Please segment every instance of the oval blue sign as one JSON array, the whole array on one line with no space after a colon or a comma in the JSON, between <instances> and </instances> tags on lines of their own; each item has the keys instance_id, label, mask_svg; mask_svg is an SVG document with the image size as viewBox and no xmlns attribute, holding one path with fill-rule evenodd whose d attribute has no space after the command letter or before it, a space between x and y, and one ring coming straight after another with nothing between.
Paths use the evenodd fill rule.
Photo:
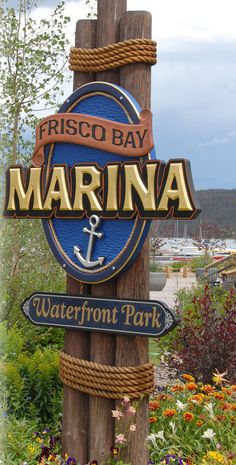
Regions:
<instances>
[{"instance_id":1,"label":"oval blue sign","mask_svg":"<svg viewBox=\"0 0 236 465\"><path fill-rule=\"evenodd\" d=\"M91 215L87 217L75 218L70 217L60 218L53 216L48 219L43 219L43 224L46 236L52 251L63 268L68 274L82 282L89 283L101 283L116 276L133 262L140 251L149 229L151 223L149 219L140 219L137 214L130 218L103 218L91 211ZM60 108L59 113L65 113L87 115L120 123L133 124L139 124L140 107L130 94L119 86L102 82L94 82L82 86L71 95ZM77 164L93 164L96 170L104 168L108 163L127 162L127 156L122 155L95 147L70 143L59 142L45 146L45 184L50 177L51 169L57 165L67 165L70 170ZM101 142L103 136L101 126L81 124L80 128L82 137L89 137ZM142 162L155 157L154 151L142 157ZM119 146L120 133L114 133L114 142ZM132 162L140 161L140 157L132 156ZM83 180L84 186L92 180L86 180L86 175ZM72 122L68 127L73 131ZM142 141L139 136L140 145ZM127 145L131 142L127 140ZM98 193L103 194L102 190Z\"/></svg>"}]
</instances>

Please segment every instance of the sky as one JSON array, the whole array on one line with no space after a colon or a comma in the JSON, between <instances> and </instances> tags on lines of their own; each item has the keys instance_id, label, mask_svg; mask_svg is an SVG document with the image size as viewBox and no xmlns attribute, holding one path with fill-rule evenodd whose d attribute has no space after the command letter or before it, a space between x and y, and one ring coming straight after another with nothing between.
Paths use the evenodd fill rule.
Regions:
<instances>
[{"instance_id":1,"label":"sky","mask_svg":"<svg viewBox=\"0 0 236 465\"><path fill-rule=\"evenodd\" d=\"M153 129L157 158L165 160L175 157L182 157L190 160L194 182L196 189L219 188L236 189L236 38L235 18L236 14L236 0L128 0L128 10L146 10L152 13L153 30L152 36L158 45L158 63L152 69L152 97ZM66 1L66 13L72 18L67 32L72 46L74 41L75 22L79 19L86 18L88 10L84 0ZM56 4L56 0L41 0L35 15L44 18ZM17 0L8 0L9 6L15 6ZM72 85L66 91L70 94Z\"/></svg>"}]
</instances>

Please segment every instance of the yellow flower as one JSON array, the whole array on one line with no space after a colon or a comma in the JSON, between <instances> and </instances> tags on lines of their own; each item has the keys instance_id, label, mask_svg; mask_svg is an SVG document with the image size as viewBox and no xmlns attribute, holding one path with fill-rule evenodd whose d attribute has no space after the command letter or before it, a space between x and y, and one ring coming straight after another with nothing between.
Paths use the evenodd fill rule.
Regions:
<instances>
[{"instance_id":1,"label":"yellow flower","mask_svg":"<svg viewBox=\"0 0 236 465\"><path fill-rule=\"evenodd\" d=\"M216 451L208 451L206 455L203 458L202 464L200 465L208 465L217 463L227 465L234 463L231 460L229 461L220 453Z\"/></svg>"},{"instance_id":2,"label":"yellow flower","mask_svg":"<svg viewBox=\"0 0 236 465\"><path fill-rule=\"evenodd\" d=\"M222 373L220 373L216 368L215 373L213 373L213 375L212 379L215 384L220 385L224 383L224 382L226 383L229 381L223 377L227 374L227 371L226 371Z\"/></svg>"},{"instance_id":3,"label":"yellow flower","mask_svg":"<svg viewBox=\"0 0 236 465\"><path fill-rule=\"evenodd\" d=\"M192 376L188 374L183 374L182 377L187 381L191 382L195 382L195 378Z\"/></svg>"}]
</instances>

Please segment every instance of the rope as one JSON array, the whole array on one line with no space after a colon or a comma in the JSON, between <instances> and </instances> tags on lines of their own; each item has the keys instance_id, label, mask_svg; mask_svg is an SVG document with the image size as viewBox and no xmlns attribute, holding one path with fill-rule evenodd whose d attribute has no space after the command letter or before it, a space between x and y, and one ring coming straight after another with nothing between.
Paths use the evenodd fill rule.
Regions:
<instances>
[{"instance_id":1,"label":"rope","mask_svg":"<svg viewBox=\"0 0 236 465\"><path fill-rule=\"evenodd\" d=\"M69 62L70 64L69 68L71 71L84 72L95 72L115 69L128 64L135 63L144 63L152 65L156 64L156 42L149 39L133 39L113 44L100 48L87 49L85 48L71 48L70 51Z\"/></svg>"},{"instance_id":2,"label":"rope","mask_svg":"<svg viewBox=\"0 0 236 465\"><path fill-rule=\"evenodd\" d=\"M139 366L123 367L116 367L104 365L76 358L62 351L60 355L60 378L64 384L70 387L93 396L114 399L120 399L127 395L131 398L136 399L142 396L146 396L152 393L154 389L154 366L150 362Z\"/></svg>"}]
</instances>

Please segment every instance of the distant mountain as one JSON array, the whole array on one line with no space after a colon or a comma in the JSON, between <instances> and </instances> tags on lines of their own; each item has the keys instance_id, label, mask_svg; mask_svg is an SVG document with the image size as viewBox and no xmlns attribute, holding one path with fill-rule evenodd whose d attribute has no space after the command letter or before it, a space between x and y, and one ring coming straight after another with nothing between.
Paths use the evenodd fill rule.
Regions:
<instances>
[{"instance_id":1,"label":"distant mountain","mask_svg":"<svg viewBox=\"0 0 236 465\"><path fill-rule=\"evenodd\" d=\"M225 189L209 189L197 191L197 195L201 208L201 214L195 220L187 221L178 221L178 222L171 220L159 222L159 234L163 236L181 237L186 236L198 236L202 234L203 237L236 238L236 189L227 190Z\"/></svg>"}]
</instances>

